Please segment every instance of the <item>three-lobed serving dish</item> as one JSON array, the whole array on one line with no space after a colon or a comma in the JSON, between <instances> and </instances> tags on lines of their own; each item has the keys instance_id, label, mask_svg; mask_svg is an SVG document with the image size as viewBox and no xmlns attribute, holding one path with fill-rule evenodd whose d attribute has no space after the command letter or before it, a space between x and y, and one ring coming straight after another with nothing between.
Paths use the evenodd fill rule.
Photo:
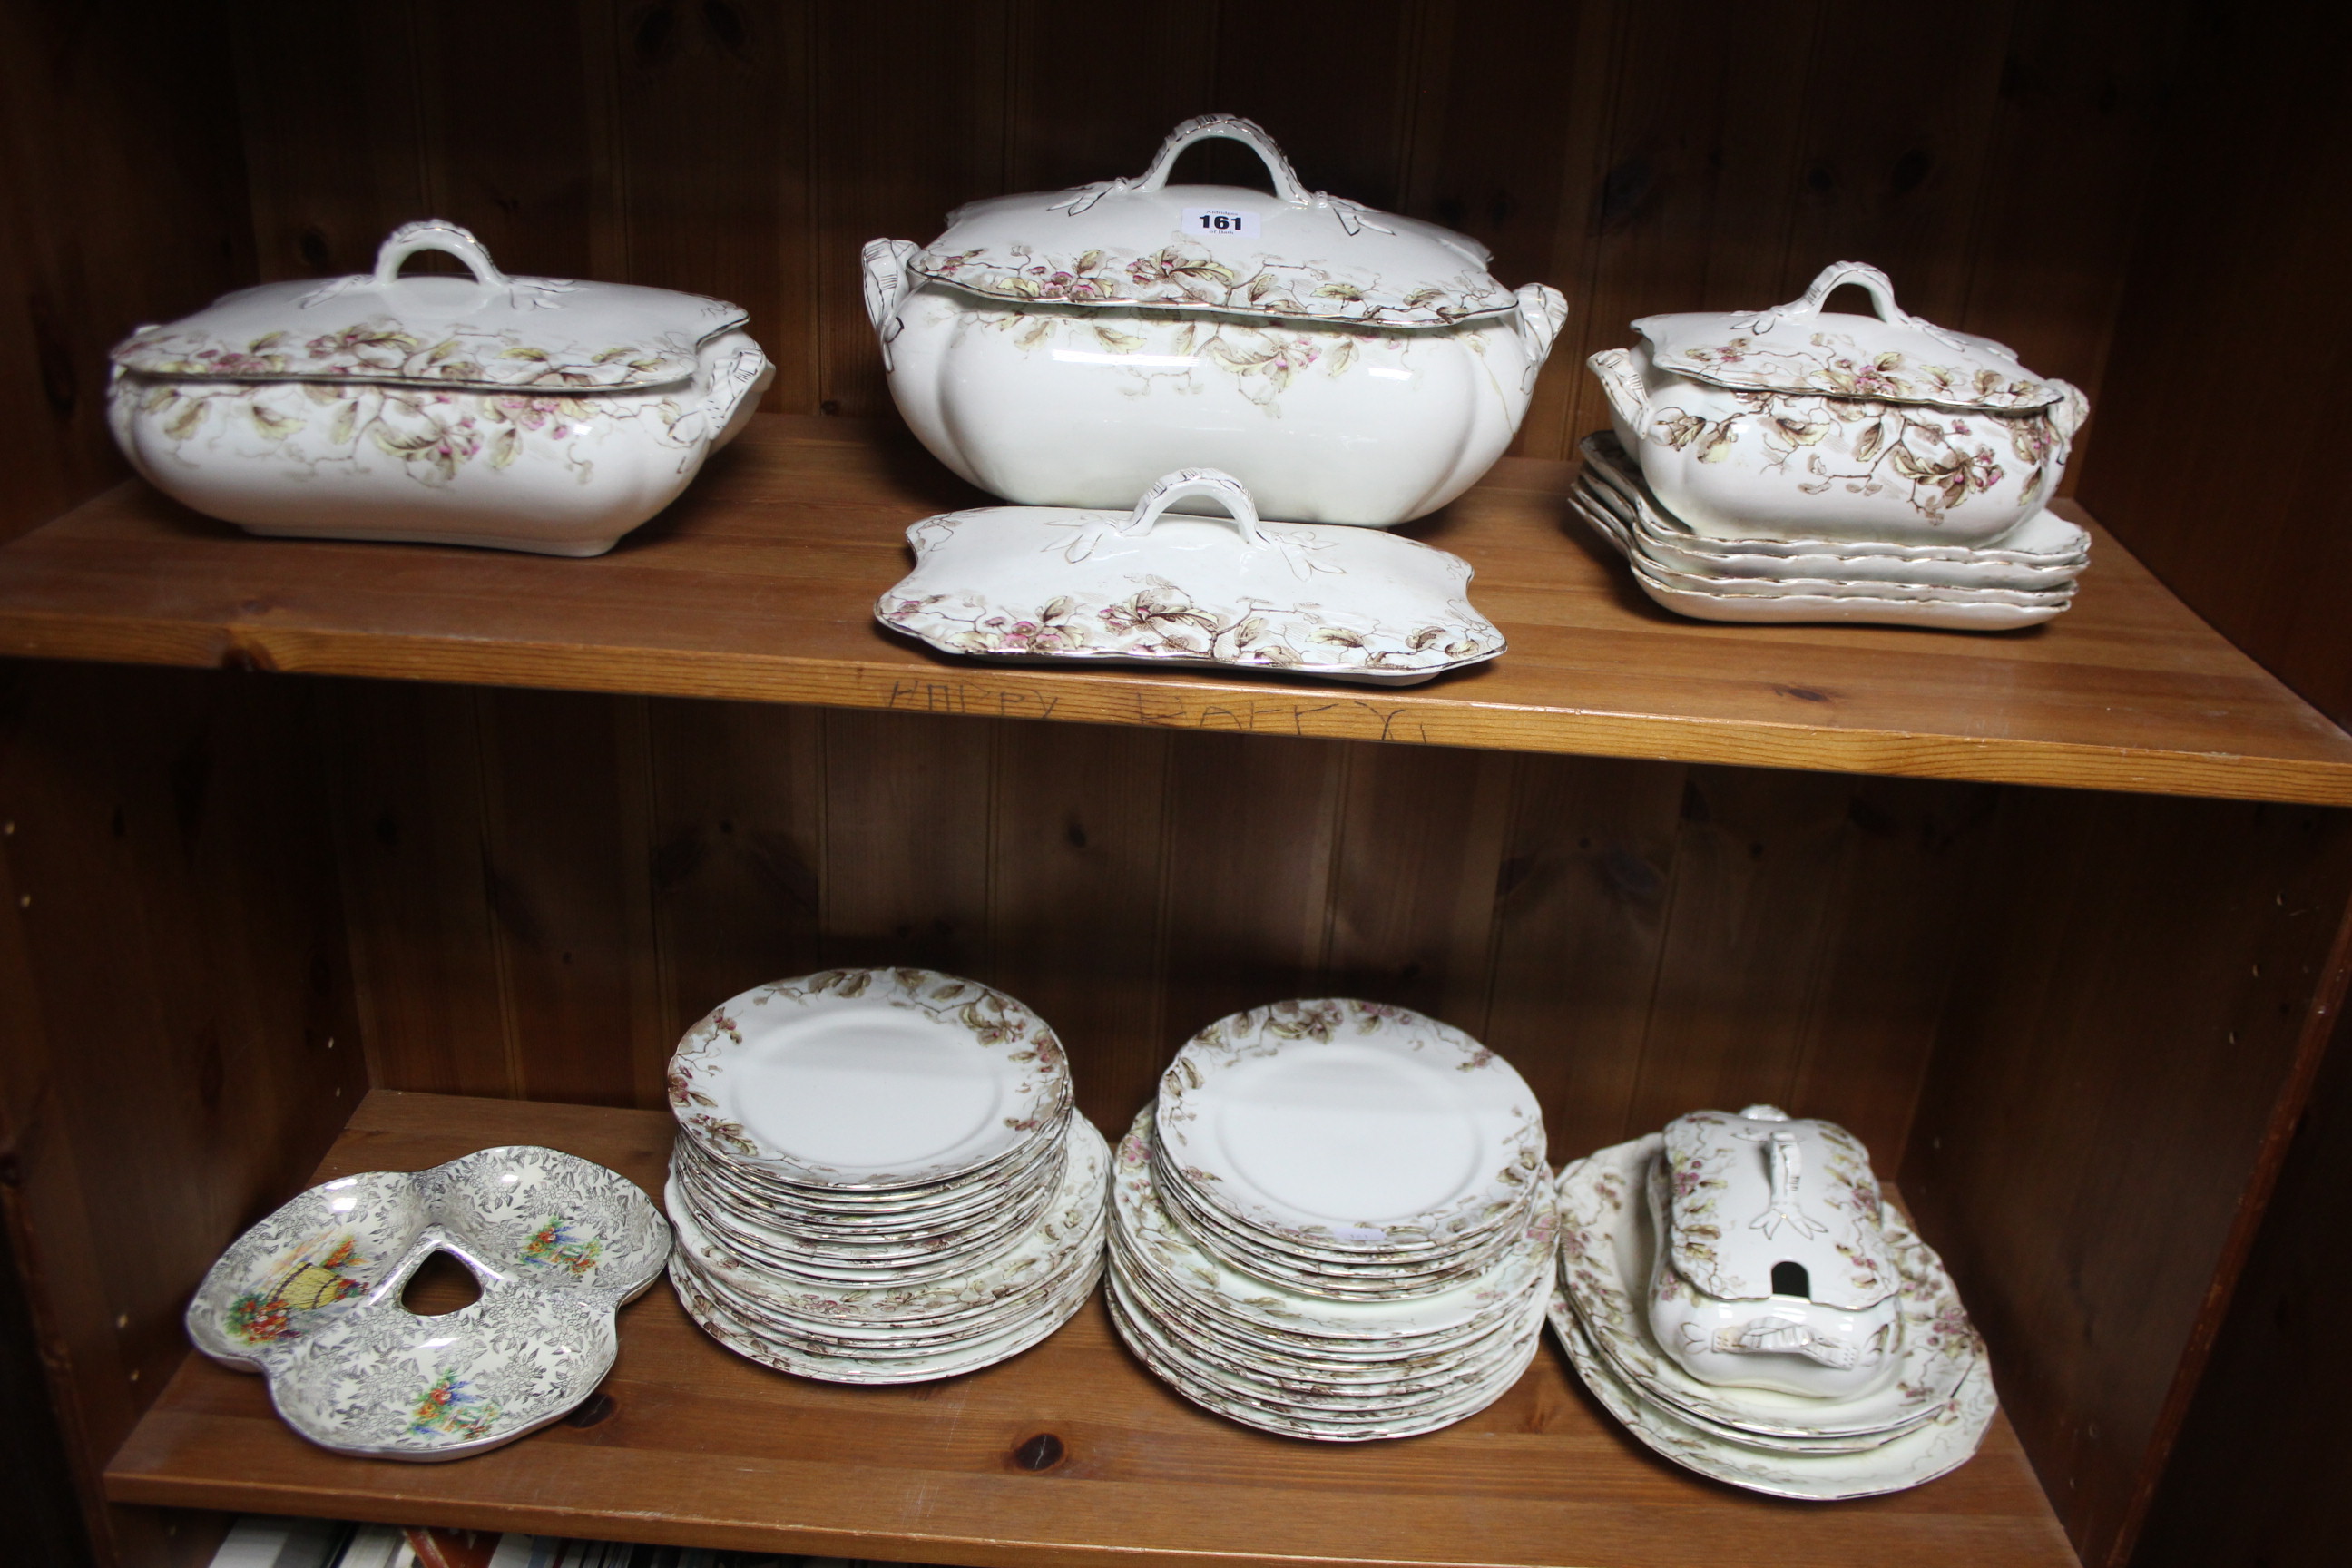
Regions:
<instances>
[{"instance_id":1,"label":"three-lobed serving dish","mask_svg":"<svg viewBox=\"0 0 2352 1568\"><path fill-rule=\"evenodd\" d=\"M340 1178L302 1193L242 1235L206 1274L184 1314L189 1335L202 1353L227 1366L265 1374L278 1413L305 1438L339 1453L413 1461L448 1460L501 1446L561 1417L593 1393L616 1354L615 1311L656 1279L670 1250L670 1230L646 1194L614 1172L551 1148L511 1146L487 1149L417 1173L377 1172ZM478 1300L450 1313L418 1317L400 1299L415 1271L436 1252L457 1257L481 1287Z\"/></svg>"},{"instance_id":2,"label":"three-lobed serving dish","mask_svg":"<svg viewBox=\"0 0 2352 1568\"><path fill-rule=\"evenodd\" d=\"M876 619L945 652L1012 661L1195 666L1286 672L1356 684L1410 685L1502 653L1505 638L1465 598L1472 570L1461 558L1402 537L1361 529L1261 521L1250 491L1231 475L1195 468L1161 476L1127 512L1041 507L983 508L925 519L908 530L917 566L876 603ZM1225 519L1192 517L1170 510L1176 502L1198 499L1223 508Z\"/></svg>"},{"instance_id":3,"label":"three-lobed serving dish","mask_svg":"<svg viewBox=\"0 0 2352 1568\"><path fill-rule=\"evenodd\" d=\"M930 245L879 238L865 247L866 297L896 403L915 434L943 463L982 489L1016 503L1081 508L1126 507L1159 476L1191 465L1237 475L1271 518L1388 527L1435 510L1475 482L1511 441L1568 308L1547 284L1507 289L1487 273L1488 251L1467 237L1305 188L1270 137L1251 121L1216 114L1178 125L1144 174L1058 193L1001 196L967 205ZM1264 160L1275 191L1167 183L1180 153L1211 137L1240 141Z\"/></svg>"},{"instance_id":4,"label":"three-lobed serving dish","mask_svg":"<svg viewBox=\"0 0 2352 1568\"><path fill-rule=\"evenodd\" d=\"M2004 344L1941 327L1899 310L1887 275L1868 265L1840 261L1824 269L1799 299L1767 311L1662 314L1635 321L1636 343L1592 355L1588 363L1610 399L1615 433L1665 510L1695 533L1715 539L1789 538L1980 545L1997 541L2042 508L2054 494L2088 402L2072 384L2027 371ZM1874 317L1824 311L1827 298L1844 285L1860 286L1874 304Z\"/></svg>"},{"instance_id":5,"label":"three-lobed serving dish","mask_svg":"<svg viewBox=\"0 0 2352 1568\"><path fill-rule=\"evenodd\" d=\"M773 374L737 306L695 295L633 285L505 276L470 232L439 219L403 225L383 242L373 274L247 288L172 324L143 327L113 350L108 419L118 444L139 473L174 500L259 534L436 542L575 556L597 555L676 500L709 455L739 433ZM402 276L403 262L425 249L457 257L471 276Z\"/></svg>"}]
</instances>

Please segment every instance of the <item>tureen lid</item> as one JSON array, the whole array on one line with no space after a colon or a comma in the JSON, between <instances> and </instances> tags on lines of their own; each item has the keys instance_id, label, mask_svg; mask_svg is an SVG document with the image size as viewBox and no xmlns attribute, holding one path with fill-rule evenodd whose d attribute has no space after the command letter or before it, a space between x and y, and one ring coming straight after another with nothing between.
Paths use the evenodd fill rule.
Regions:
<instances>
[{"instance_id":1,"label":"tureen lid","mask_svg":"<svg viewBox=\"0 0 2352 1568\"><path fill-rule=\"evenodd\" d=\"M1490 254L1475 241L1445 228L1305 189L1271 137L1247 119L1214 114L1178 125L1144 174L1062 192L1008 195L969 204L950 215L948 230L909 262L918 274L984 298L1012 303L1177 310L1383 326L1440 326L1515 309L1517 298L1486 271ZM1215 137L1241 142L1260 154L1272 176L1274 194L1230 186L1167 184L1176 157L1194 142Z\"/></svg>"},{"instance_id":2,"label":"tureen lid","mask_svg":"<svg viewBox=\"0 0 2352 1568\"><path fill-rule=\"evenodd\" d=\"M1346 525L1261 522L1245 486L1220 470L1195 468L1158 479L1129 513L1030 506L996 506L933 517L908 528L917 566L875 605L877 620L946 652L1032 661L1090 659L1274 669L1356 682L1409 684L1501 654L1505 638L1465 597L1473 569L1457 556L1380 530ZM1222 519L1170 512L1180 500L1207 500L1229 514Z\"/></svg>"},{"instance_id":3,"label":"tureen lid","mask_svg":"<svg viewBox=\"0 0 2352 1568\"><path fill-rule=\"evenodd\" d=\"M2042 379L2020 364L2012 350L1992 340L1945 329L1899 310L1887 275L1865 263L1837 262L1823 270L1799 300L1764 311L1680 313L1641 318L1633 326L1649 341L1654 366L1734 389L1832 395L1966 409L2026 411L2063 401L2063 384ZM1822 305L1834 289L1857 284L1871 297L1876 317L1822 311Z\"/></svg>"},{"instance_id":4,"label":"tureen lid","mask_svg":"<svg viewBox=\"0 0 2352 1568\"><path fill-rule=\"evenodd\" d=\"M111 352L116 364L142 374L210 380L324 380L418 384L453 388L618 390L676 382L694 374L698 345L747 319L740 307L696 295L644 286L504 276L474 236L457 225L436 219L404 225L383 241L373 274L268 284L233 293L176 322L142 328ZM429 248L457 257L473 275L400 277L400 267L412 255Z\"/></svg>"},{"instance_id":5,"label":"tureen lid","mask_svg":"<svg viewBox=\"0 0 2352 1568\"><path fill-rule=\"evenodd\" d=\"M1846 1131L1824 1121L1796 1120L1769 1106L1752 1106L1737 1115L1712 1110L1678 1117L1664 1131L1670 1210L1667 1257L1672 1268L1702 1292L1723 1300L1760 1300L1775 1294L1796 1295L1844 1310L1865 1310L1888 1296L1899 1284L1883 1239L1880 1193L1864 1147Z\"/></svg>"}]
</instances>

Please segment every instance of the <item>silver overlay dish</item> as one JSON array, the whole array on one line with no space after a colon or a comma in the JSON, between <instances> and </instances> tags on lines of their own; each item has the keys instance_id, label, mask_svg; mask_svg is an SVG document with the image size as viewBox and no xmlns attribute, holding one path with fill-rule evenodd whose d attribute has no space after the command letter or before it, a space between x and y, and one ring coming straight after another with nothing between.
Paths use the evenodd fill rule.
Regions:
<instances>
[{"instance_id":1,"label":"silver overlay dish","mask_svg":"<svg viewBox=\"0 0 2352 1568\"><path fill-rule=\"evenodd\" d=\"M303 1193L245 1233L209 1270L184 1314L191 1339L205 1354L224 1364L265 1374L279 1415L304 1437L341 1453L417 1461L451 1459L500 1446L563 1415L593 1392L616 1353L614 1312L656 1278L670 1250L670 1231L645 1193L611 1171L550 1148L489 1148L418 1173L373 1173L338 1179ZM408 1311L399 1298L416 1269L437 1251L456 1256L480 1284L480 1299L453 1312L423 1318Z\"/></svg>"}]
</instances>

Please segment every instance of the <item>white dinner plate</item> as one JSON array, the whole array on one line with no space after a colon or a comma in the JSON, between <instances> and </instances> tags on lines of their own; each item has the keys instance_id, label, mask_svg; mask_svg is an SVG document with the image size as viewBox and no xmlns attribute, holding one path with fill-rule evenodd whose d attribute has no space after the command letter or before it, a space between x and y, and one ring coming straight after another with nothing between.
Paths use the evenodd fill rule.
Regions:
<instances>
[{"instance_id":1,"label":"white dinner plate","mask_svg":"<svg viewBox=\"0 0 2352 1568\"><path fill-rule=\"evenodd\" d=\"M1460 1031L1409 1009L1342 998L1279 1003L1228 1016L1204 1028L1182 1047L1160 1079L1158 1127L1167 1163L1181 1171L1193 1194L1244 1226L1348 1258L1424 1258L1521 1208L1531 1185L1547 1180L1540 1110L1531 1091L1508 1063Z\"/></svg>"},{"instance_id":2,"label":"white dinner plate","mask_svg":"<svg viewBox=\"0 0 2352 1568\"><path fill-rule=\"evenodd\" d=\"M689 1031L670 1061L669 1095L677 1121L706 1151L721 1159L761 1165L772 1179L866 1191L934 1184L1020 1155L1029 1136L1063 1113L1069 1086L1059 1043L1041 1020L1013 998L974 982L919 970L833 970L756 988L728 1001Z\"/></svg>"},{"instance_id":3,"label":"white dinner plate","mask_svg":"<svg viewBox=\"0 0 2352 1568\"><path fill-rule=\"evenodd\" d=\"M1393 1300L1334 1300L1293 1290L1234 1268L1202 1247L1166 1214L1155 1193L1150 1152L1153 1110L1148 1106L1122 1142L1113 1163L1112 1217L1118 1238L1159 1285L1200 1303L1203 1308L1306 1348L1328 1342L1391 1348L1435 1349L1478 1336L1512 1312L1532 1291L1549 1290L1556 1236L1550 1196L1542 1194L1517 1240L1486 1272L1435 1296Z\"/></svg>"},{"instance_id":4,"label":"white dinner plate","mask_svg":"<svg viewBox=\"0 0 2352 1568\"><path fill-rule=\"evenodd\" d=\"M1066 1267L1071 1249L1098 1248L1107 1199L1104 1182L1110 1152L1098 1132L1083 1117L1071 1117L1065 1134L1069 1149L1054 1197L1041 1219L1013 1247L971 1271L935 1280L860 1287L782 1279L704 1233L688 1208L673 1195L669 1203L680 1250L690 1255L694 1270L713 1275L737 1291L782 1315L820 1322L835 1321L899 1325L933 1322L989 1311Z\"/></svg>"}]
</instances>

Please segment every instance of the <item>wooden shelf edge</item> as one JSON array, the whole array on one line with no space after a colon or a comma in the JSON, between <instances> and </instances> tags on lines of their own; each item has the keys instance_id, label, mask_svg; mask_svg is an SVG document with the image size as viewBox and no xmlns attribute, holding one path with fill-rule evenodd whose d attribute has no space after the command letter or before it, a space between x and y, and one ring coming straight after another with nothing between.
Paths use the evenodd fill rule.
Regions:
<instances>
[{"instance_id":1,"label":"wooden shelf edge","mask_svg":"<svg viewBox=\"0 0 2352 1568\"><path fill-rule=\"evenodd\" d=\"M490 1454L440 1466L348 1459L310 1447L276 1419L259 1378L215 1366L193 1351L108 1467L107 1496L116 1503L263 1512L999 1568L1391 1564L1400 1568L1669 1568L1693 1562L1798 1558L1822 1568L1905 1563L2069 1568L2075 1559L2005 1419L1967 1467L1927 1487L1886 1498L1825 1506L1760 1498L1693 1478L1632 1443L1584 1394L1549 1341L1525 1377L1491 1409L1442 1433L1395 1444L1315 1445L1257 1435L1193 1409L1151 1378L1118 1345L1098 1299L1044 1345L982 1373L912 1388L844 1388L768 1373L709 1342L660 1285L624 1312L621 1359L605 1383L614 1414L586 1430L558 1425ZM415 1169L495 1142L532 1142L570 1149L657 1188L671 1125L666 1113L376 1091L363 1101L315 1179L370 1169ZM1013 1458L1039 1431L1057 1434L1066 1457L1040 1474Z\"/></svg>"},{"instance_id":2,"label":"wooden shelf edge","mask_svg":"<svg viewBox=\"0 0 2352 1568\"><path fill-rule=\"evenodd\" d=\"M1170 678L1142 669L1081 671L977 664L912 672L905 666L688 649L358 633L234 623L220 625L17 612L0 616L0 654L34 658L688 698L1551 753L2179 795L2327 806L2352 805L2352 763L1792 723L1486 703L1412 690Z\"/></svg>"}]
</instances>

